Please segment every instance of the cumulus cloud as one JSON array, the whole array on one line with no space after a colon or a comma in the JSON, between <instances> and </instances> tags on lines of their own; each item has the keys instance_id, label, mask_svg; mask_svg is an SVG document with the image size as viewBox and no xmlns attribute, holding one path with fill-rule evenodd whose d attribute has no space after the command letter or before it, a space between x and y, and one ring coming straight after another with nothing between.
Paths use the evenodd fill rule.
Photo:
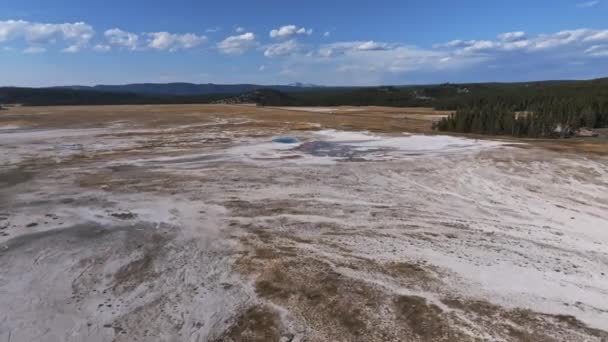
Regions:
<instances>
[{"instance_id":1,"label":"cumulus cloud","mask_svg":"<svg viewBox=\"0 0 608 342\"><path fill-rule=\"evenodd\" d=\"M89 25L83 22L79 22L75 23L54 24L36 23L30 23L26 28L25 33L27 41L38 43L46 43L53 42L59 39L63 39L74 43L80 46L85 45L90 41L94 34L93 28Z\"/></svg>"},{"instance_id":2,"label":"cumulus cloud","mask_svg":"<svg viewBox=\"0 0 608 342\"><path fill-rule=\"evenodd\" d=\"M131 32L124 31L118 28L114 28L112 29L106 30L104 34L110 44L119 47L126 48L130 50L136 50L139 45L139 35Z\"/></svg>"},{"instance_id":3,"label":"cumulus cloud","mask_svg":"<svg viewBox=\"0 0 608 342\"><path fill-rule=\"evenodd\" d=\"M15 39L18 37L25 35L25 29L29 24L28 22L20 20L9 20L5 21L0 21L0 42L4 42L10 40Z\"/></svg>"},{"instance_id":4,"label":"cumulus cloud","mask_svg":"<svg viewBox=\"0 0 608 342\"><path fill-rule=\"evenodd\" d=\"M148 47L157 50L162 50L175 51L183 49L190 49L199 46L208 39L204 36L200 36L193 33L179 34L175 34L167 32L155 32L151 33L148 33L149 40L148 41Z\"/></svg>"},{"instance_id":5,"label":"cumulus cloud","mask_svg":"<svg viewBox=\"0 0 608 342\"><path fill-rule=\"evenodd\" d=\"M267 58L280 58L279 65L272 65L272 70L290 70L290 77L311 77L315 74L322 79L339 75L361 78L347 80L362 84L366 80L392 80L388 75L405 75L436 72L443 77L453 71L469 74L466 68L475 66L477 70L517 70L513 74L527 74L528 70L538 70L549 64L557 70L565 69L571 64L594 66L601 70L608 66L608 30L582 28L542 34L532 34L521 31L504 32L491 39L469 39L475 37L465 37L425 47L410 46L405 42L386 42L371 40L360 40L331 42L329 31L322 33L324 45L301 44L300 37L312 34L312 29L291 25L287 25L271 30L269 34L273 41L259 49ZM96 38L94 28L83 22L57 24L29 22L22 20L0 21L0 43L6 43L25 53L41 53L54 48L65 53L76 53L85 49L101 52L116 50L141 51L174 51L196 48L207 41L207 37L196 33L150 32L136 33L113 27ZM217 51L223 54L238 55L260 45L255 34L240 27L234 27L235 33L216 43ZM268 70L270 66L258 66L259 71ZM213 33L220 28L209 29Z\"/></svg>"},{"instance_id":6,"label":"cumulus cloud","mask_svg":"<svg viewBox=\"0 0 608 342\"><path fill-rule=\"evenodd\" d=\"M482 40L459 39L433 45L428 48L411 46L401 43L365 41L335 42L319 46L314 55L309 58L304 54L296 54L289 58L291 70L306 69L311 73L315 70L324 70L318 76L332 75L337 79L346 79L356 83L361 79L391 81L407 75L435 75L439 79L445 79L452 75L469 75L466 70L476 70L478 76L484 70L512 70L512 75L536 75L540 78L547 77L540 73L550 69L556 75L563 75L564 70L574 61L588 65L608 65L608 30L584 29L576 29L535 35L520 31L508 32L498 35L496 39ZM308 75L303 70L301 75ZM496 73L500 71L490 71Z\"/></svg>"},{"instance_id":7,"label":"cumulus cloud","mask_svg":"<svg viewBox=\"0 0 608 342\"><path fill-rule=\"evenodd\" d=\"M138 34L130 32L117 28L113 28L105 32L105 36L107 40L108 44L103 44L95 50L100 51L104 51L108 50L105 46L113 46L130 50L141 50L150 49L158 51L174 51L194 48L200 45L206 41L207 37L202 35L198 35L194 33L186 33L182 34L166 32L153 32Z\"/></svg>"},{"instance_id":8,"label":"cumulus cloud","mask_svg":"<svg viewBox=\"0 0 608 342\"><path fill-rule=\"evenodd\" d=\"M31 45L33 51L37 51L41 49L43 45L62 43L69 46L63 50L77 52L89 44L95 33L93 27L83 22L67 23L44 23L30 22L22 20L7 20L5 21L0 21L0 42L18 40L22 40Z\"/></svg>"},{"instance_id":9,"label":"cumulus cloud","mask_svg":"<svg viewBox=\"0 0 608 342\"><path fill-rule=\"evenodd\" d=\"M119 28L112 28L105 31L103 36L106 40L93 41L95 31L92 26L84 22L66 23L42 23L19 20L0 21L0 43L12 41L31 47L23 52L39 52L42 48L46 51L50 45L58 46L61 52L68 53L76 53L88 48L101 52L108 51L113 47L135 51L145 49L175 51L197 47L206 41L207 37L193 33L187 33L181 34L166 32L135 33L126 31Z\"/></svg>"},{"instance_id":10,"label":"cumulus cloud","mask_svg":"<svg viewBox=\"0 0 608 342\"><path fill-rule=\"evenodd\" d=\"M354 41L352 42L338 42L324 45L320 47L318 51L318 55L322 57L331 57L344 54L360 51L386 51L395 49L400 46L397 44L391 44L382 42L368 41Z\"/></svg>"},{"instance_id":11,"label":"cumulus cloud","mask_svg":"<svg viewBox=\"0 0 608 342\"><path fill-rule=\"evenodd\" d=\"M224 54L234 55L238 55L242 54L249 49L257 45L256 36L252 32L248 32L240 35L230 36L218 43L217 47L220 52Z\"/></svg>"},{"instance_id":12,"label":"cumulus cloud","mask_svg":"<svg viewBox=\"0 0 608 342\"><path fill-rule=\"evenodd\" d=\"M445 43L435 44L432 46L437 49L448 48L460 48L470 46L474 44L476 42L473 40L467 40L469 41L461 40L453 40Z\"/></svg>"},{"instance_id":13,"label":"cumulus cloud","mask_svg":"<svg viewBox=\"0 0 608 342\"><path fill-rule=\"evenodd\" d=\"M334 66L335 70L340 73L358 73L362 75L375 75L403 73L421 69L438 69L452 61L449 53L413 47L395 43L368 41L353 41L351 42L339 42L323 45L319 48L315 57L318 63L323 63Z\"/></svg>"},{"instance_id":14,"label":"cumulus cloud","mask_svg":"<svg viewBox=\"0 0 608 342\"><path fill-rule=\"evenodd\" d=\"M608 64L608 30L577 29L545 34L530 35L520 31L503 33L494 40L472 40L460 39L433 45L430 49L406 45L402 43L392 43L368 41L339 42L321 45L312 59L318 68L324 65L333 66L338 74L361 77L367 75L371 79L376 78L386 80L394 77L413 74L438 75L445 78L451 73L457 74L468 68L474 68L478 73L482 70L517 70L517 74L551 69L560 74L574 61L584 63L586 59L600 65Z\"/></svg>"},{"instance_id":15,"label":"cumulus cloud","mask_svg":"<svg viewBox=\"0 0 608 342\"><path fill-rule=\"evenodd\" d=\"M526 33L521 31L517 31L515 32L509 32L501 34L498 36L500 40L508 42L510 42L522 40L526 38Z\"/></svg>"},{"instance_id":16,"label":"cumulus cloud","mask_svg":"<svg viewBox=\"0 0 608 342\"><path fill-rule=\"evenodd\" d=\"M495 48L499 45L499 43L492 41L485 40L481 40L479 41L475 41L473 42L469 45L464 47L462 51L469 52L483 52L491 50Z\"/></svg>"},{"instance_id":17,"label":"cumulus cloud","mask_svg":"<svg viewBox=\"0 0 608 342\"><path fill-rule=\"evenodd\" d=\"M446 43L434 45L434 48L449 50L459 54L484 54L497 56L502 53L511 52L516 52L527 53L560 49L564 52L568 52L562 49L568 49L572 53L576 53L589 47L593 44L608 42L608 30L578 29L573 30L565 30L549 34L541 34L533 36L529 36L525 33L520 31L514 32L509 32L499 35L497 40L454 40Z\"/></svg>"},{"instance_id":18,"label":"cumulus cloud","mask_svg":"<svg viewBox=\"0 0 608 342\"><path fill-rule=\"evenodd\" d=\"M303 27L298 27L295 25L287 25L279 28L271 30L269 34L270 38L286 39L293 36L298 35L312 35L312 29L307 29Z\"/></svg>"},{"instance_id":19,"label":"cumulus cloud","mask_svg":"<svg viewBox=\"0 0 608 342\"><path fill-rule=\"evenodd\" d=\"M371 41L367 41L357 46L356 48L361 51L381 51L388 50L392 49L391 45L386 43L382 43Z\"/></svg>"},{"instance_id":20,"label":"cumulus cloud","mask_svg":"<svg viewBox=\"0 0 608 342\"><path fill-rule=\"evenodd\" d=\"M273 57L288 56L296 53L300 51L301 47L295 40L289 40L279 43L270 45L265 48L264 55L267 57Z\"/></svg>"}]
</instances>

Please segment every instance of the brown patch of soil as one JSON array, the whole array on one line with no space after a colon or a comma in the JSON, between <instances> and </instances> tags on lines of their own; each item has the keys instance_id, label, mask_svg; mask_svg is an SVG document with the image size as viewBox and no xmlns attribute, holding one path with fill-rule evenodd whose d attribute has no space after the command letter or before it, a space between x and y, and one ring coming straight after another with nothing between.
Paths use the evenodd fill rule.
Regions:
<instances>
[{"instance_id":1,"label":"brown patch of soil","mask_svg":"<svg viewBox=\"0 0 608 342\"><path fill-rule=\"evenodd\" d=\"M556 341L560 340L569 341L580 340L580 336L595 336L600 341L608 339L608 333L600 330L591 328L571 316L543 314L523 309L508 309L483 301L476 301L450 298L446 298L441 301L449 307L461 311L471 320L483 327L489 333L500 336L506 331L508 340L517 341Z\"/></svg>"},{"instance_id":2,"label":"brown patch of soil","mask_svg":"<svg viewBox=\"0 0 608 342\"><path fill-rule=\"evenodd\" d=\"M215 342L267 342L280 341L281 335L281 328L280 319L277 313L265 306L260 305L252 307L238 317L236 321L228 331Z\"/></svg>"},{"instance_id":3,"label":"brown patch of soil","mask_svg":"<svg viewBox=\"0 0 608 342\"><path fill-rule=\"evenodd\" d=\"M427 303L425 298L414 296L399 296L395 301L396 314L398 320L404 322L412 332L424 341L431 341L448 340L453 341L457 334L449 327L442 316L442 310L435 305Z\"/></svg>"}]
</instances>

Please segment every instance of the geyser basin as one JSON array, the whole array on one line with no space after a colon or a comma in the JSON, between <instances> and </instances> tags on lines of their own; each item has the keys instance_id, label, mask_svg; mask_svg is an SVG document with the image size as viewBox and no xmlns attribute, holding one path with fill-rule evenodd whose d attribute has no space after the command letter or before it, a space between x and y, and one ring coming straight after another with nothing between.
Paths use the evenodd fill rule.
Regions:
<instances>
[{"instance_id":1,"label":"geyser basin","mask_svg":"<svg viewBox=\"0 0 608 342\"><path fill-rule=\"evenodd\" d=\"M284 144L294 144L299 142L300 141L296 138L292 137L278 137L273 139L272 138L272 142Z\"/></svg>"}]
</instances>

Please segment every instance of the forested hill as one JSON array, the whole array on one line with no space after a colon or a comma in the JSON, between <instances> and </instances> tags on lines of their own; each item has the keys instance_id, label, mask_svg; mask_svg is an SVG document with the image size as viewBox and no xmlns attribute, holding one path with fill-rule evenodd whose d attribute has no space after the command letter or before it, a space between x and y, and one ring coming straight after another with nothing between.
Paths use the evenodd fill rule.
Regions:
<instances>
[{"instance_id":1,"label":"forested hill","mask_svg":"<svg viewBox=\"0 0 608 342\"><path fill-rule=\"evenodd\" d=\"M283 96L271 96L259 98L262 105L291 105L314 106L349 105L419 106L430 106L440 109L453 110L473 106L480 103L501 102L508 104L518 111L524 111L528 105L541 99L546 100L555 98L585 101L608 99L608 78L587 81L551 81L520 83L488 83L425 85L409 86L391 86L350 89L316 89L303 93L290 93Z\"/></svg>"},{"instance_id":2,"label":"forested hill","mask_svg":"<svg viewBox=\"0 0 608 342\"><path fill-rule=\"evenodd\" d=\"M246 84L216 84L210 83L204 84L182 83L135 83L137 84L113 85L79 86L65 86L56 88L63 89L99 91L117 93L131 93L143 95L164 96L195 96L225 94L238 94L250 92L263 89L270 89L285 92L300 92L318 88L325 88L321 86L310 84L295 83L288 85L268 85Z\"/></svg>"},{"instance_id":3,"label":"forested hill","mask_svg":"<svg viewBox=\"0 0 608 342\"><path fill-rule=\"evenodd\" d=\"M265 96L260 96L257 102L264 105L300 105L305 106L328 105L432 106L438 109L452 110L456 113L435 124L435 128L441 131L539 138L544 137L566 137L574 135L594 134L585 129L608 127L608 78L586 81L555 81L505 84L497 83L475 84L448 84L429 86L391 87L380 87L342 91L313 91L305 93L276 95L269 93Z\"/></svg>"},{"instance_id":4,"label":"forested hill","mask_svg":"<svg viewBox=\"0 0 608 342\"><path fill-rule=\"evenodd\" d=\"M253 85L216 85L212 84L198 85L186 83L154 84L137 84L118 86L34 88L0 87L0 103L19 103L27 105L53 105L151 103L209 103L223 100L237 102L239 97L248 101L252 99L262 105L296 106L367 105L400 106L431 106L441 109L455 110L483 102L505 102L520 111L525 110L528 104L543 99L559 98L604 99L608 96L608 78L588 81L552 81L517 83L486 83L401 86L357 87L320 87L312 85L265 86Z\"/></svg>"},{"instance_id":5,"label":"forested hill","mask_svg":"<svg viewBox=\"0 0 608 342\"><path fill-rule=\"evenodd\" d=\"M554 81L515 83L491 83L369 87L363 88L334 88L310 87L303 91L286 92L268 87L263 87L236 95L232 93L216 93L200 95L185 95L149 93L141 89L137 92L112 91L101 91L89 88L20 88L8 87L0 88L0 104L47 105L169 104L192 103L254 103L267 106L326 106L345 105L364 106L371 105L405 107L426 106L455 111L455 114L437 123L435 128L442 131L487 134L500 134L531 137L567 136L582 127L595 128L608 126L608 78L585 81ZM188 92L182 88L178 93Z\"/></svg>"},{"instance_id":6,"label":"forested hill","mask_svg":"<svg viewBox=\"0 0 608 342\"><path fill-rule=\"evenodd\" d=\"M456 110L455 114L437 123L436 128L442 131L448 131L536 138L543 137L566 137L577 134L584 128L588 129L608 127L608 78L581 82L552 82L535 84L492 85L480 86L467 95L459 98L446 98L435 104L439 108Z\"/></svg>"},{"instance_id":7,"label":"forested hill","mask_svg":"<svg viewBox=\"0 0 608 342\"><path fill-rule=\"evenodd\" d=\"M110 105L133 104L175 104L198 103L208 103L219 100L226 97L226 95L177 96L161 95L150 95L122 92L111 92L64 88L34 88L0 87L0 104L19 104L31 106L76 105Z\"/></svg>"}]
</instances>

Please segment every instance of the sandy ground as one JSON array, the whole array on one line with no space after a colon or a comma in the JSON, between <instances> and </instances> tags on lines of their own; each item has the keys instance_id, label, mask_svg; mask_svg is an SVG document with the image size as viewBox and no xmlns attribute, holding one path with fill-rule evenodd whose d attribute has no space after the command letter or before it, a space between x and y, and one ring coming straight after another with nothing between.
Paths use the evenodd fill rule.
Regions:
<instances>
[{"instance_id":1,"label":"sandy ground","mask_svg":"<svg viewBox=\"0 0 608 342\"><path fill-rule=\"evenodd\" d=\"M149 106L14 108L0 115L0 341L566 341L606 341L608 335L608 161L606 143L584 141L554 142L520 142L428 134L432 119L447 114L426 109L352 108L290 110L244 106Z\"/></svg>"}]
</instances>

